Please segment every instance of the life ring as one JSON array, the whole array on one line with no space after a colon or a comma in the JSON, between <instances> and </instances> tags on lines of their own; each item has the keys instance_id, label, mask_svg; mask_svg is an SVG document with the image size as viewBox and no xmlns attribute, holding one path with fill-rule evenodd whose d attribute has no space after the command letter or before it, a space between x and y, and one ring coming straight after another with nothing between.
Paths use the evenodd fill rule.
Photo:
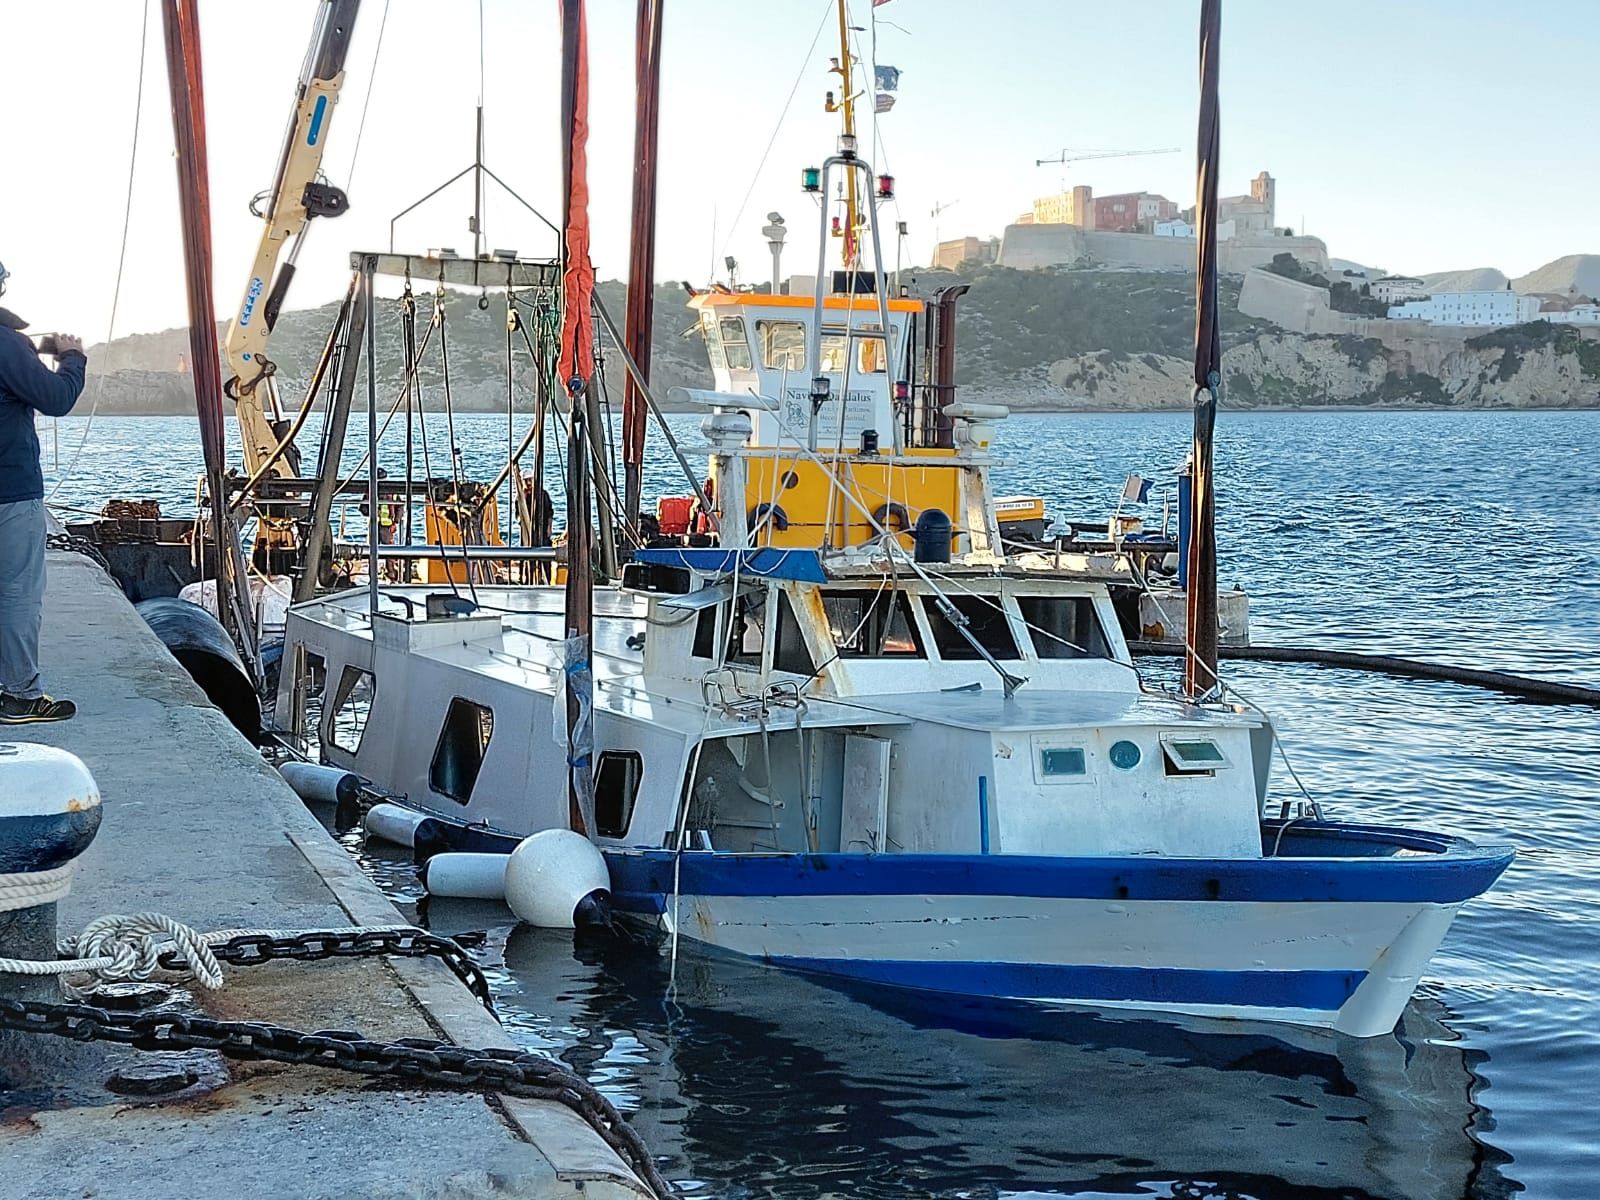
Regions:
<instances>
[{"instance_id":1,"label":"life ring","mask_svg":"<svg viewBox=\"0 0 1600 1200\"><path fill-rule=\"evenodd\" d=\"M753 532L763 524L769 524L780 532L789 528L789 519L784 509L779 505L763 502L751 509L747 518L747 532Z\"/></svg>"},{"instance_id":2,"label":"life ring","mask_svg":"<svg viewBox=\"0 0 1600 1200\"><path fill-rule=\"evenodd\" d=\"M873 524L886 531L890 530L885 519L893 517L898 523L898 528L893 532L902 533L911 531L913 523L906 507L898 502L891 501L877 507L872 513Z\"/></svg>"}]
</instances>

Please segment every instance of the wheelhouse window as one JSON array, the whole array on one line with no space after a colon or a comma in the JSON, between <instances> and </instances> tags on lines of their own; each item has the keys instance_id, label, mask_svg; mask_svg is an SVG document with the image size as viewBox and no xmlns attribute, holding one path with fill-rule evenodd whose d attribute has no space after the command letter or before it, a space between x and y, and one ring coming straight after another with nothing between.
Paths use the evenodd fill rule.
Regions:
<instances>
[{"instance_id":1,"label":"wheelhouse window","mask_svg":"<svg viewBox=\"0 0 1600 1200\"><path fill-rule=\"evenodd\" d=\"M825 333L820 346L821 370L825 373L843 373L848 359L847 338L855 345L855 361L852 371L856 374L883 374L887 369L888 354L885 340L877 334L877 326L867 326L848 335L838 328Z\"/></svg>"},{"instance_id":2,"label":"wheelhouse window","mask_svg":"<svg viewBox=\"0 0 1600 1200\"><path fill-rule=\"evenodd\" d=\"M1018 596L1017 601L1039 659L1109 658L1111 653L1091 597L1082 596L1035 596Z\"/></svg>"},{"instance_id":3,"label":"wheelhouse window","mask_svg":"<svg viewBox=\"0 0 1600 1200\"><path fill-rule=\"evenodd\" d=\"M957 593L948 595L948 601L966 620L966 630L996 660L1015 660L1021 657L999 597ZM942 659L955 661L980 659L980 654L953 620L947 617L938 598L930 596L924 598L924 607L939 655Z\"/></svg>"},{"instance_id":4,"label":"wheelhouse window","mask_svg":"<svg viewBox=\"0 0 1600 1200\"><path fill-rule=\"evenodd\" d=\"M642 758L636 751L606 751L600 753L595 772L595 816L599 835L619 838L625 836L630 824L642 776Z\"/></svg>"},{"instance_id":5,"label":"wheelhouse window","mask_svg":"<svg viewBox=\"0 0 1600 1200\"><path fill-rule=\"evenodd\" d=\"M348 665L343 668L334 700L334 709L329 731L329 739L332 745L353 754L358 752L370 713L375 691L372 673L360 668Z\"/></svg>"},{"instance_id":6,"label":"wheelhouse window","mask_svg":"<svg viewBox=\"0 0 1600 1200\"><path fill-rule=\"evenodd\" d=\"M493 733L494 719L490 708L456 696L451 701L430 766L429 783L433 790L462 804L468 803L482 766Z\"/></svg>"},{"instance_id":7,"label":"wheelhouse window","mask_svg":"<svg viewBox=\"0 0 1600 1200\"><path fill-rule=\"evenodd\" d=\"M802 372L807 366L807 355L805 325L797 321L757 321L756 328L762 354L763 365L767 368Z\"/></svg>"},{"instance_id":8,"label":"wheelhouse window","mask_svg":"<svg viewBox=\"0 0 1600 1200\"><path fill-rule=\"evenodd\" d=\"M743 317L724 317L719 320L718 325L724 354L729 369L747 371L752 368L752 358Z\"/></svg>"},{"instance_id":9,"label":"wheelhouse window","mask_svg":"<svg viewBox=\"0 0 1600 1200\"><path fill-rule=\"evenodd\" d=\"M778 595L778 620L773 665L775 670L810 676L816 675L816 667L800 626L789 600L787 593L780 591Z\"/></svg>"},{"instance_id":10,"label":"wheelhouse window","mask_svg":"<svg viewBox=\"0 0 1600 1200\"><path fill-rule=\"evenodd\" d=\"M838 657L843 658L914 657L925 658L926 654L906 593L885 588L877 591L836 591L823 593L823 603Z\"/></svg>"}]
</instances>

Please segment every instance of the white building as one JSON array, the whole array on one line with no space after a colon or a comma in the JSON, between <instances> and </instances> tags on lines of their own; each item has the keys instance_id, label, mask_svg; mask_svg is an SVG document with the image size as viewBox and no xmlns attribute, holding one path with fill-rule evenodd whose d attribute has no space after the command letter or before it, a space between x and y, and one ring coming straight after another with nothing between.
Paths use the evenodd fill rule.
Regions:
<instances>
[{"instance_id":1,"label":"white building","mask_svg":"<svg viewBox=\"0 0 1600 1200\"><path fill-rule=\"evenodd\" d=\"M1566 310L1542 311L1538 313L1537 318L1559 324L1571 324L1600 325L1600 304L1580 304Z\"/></svg>"},{"instance_id":2,"label":"white building","mask_svg":"<svg viewBox=\"0 0 1600 1200\"><path fill-rule=\"evenodd\" d=\"M1490 291L1436 293L1428 300L1413 300L1389 307L1388 318L1394 320L1421 320L1436 324L1485 327L1514 325L1538 318L1540 301L1537 297L1518 295L1508 289Z\"/></svg>"},{"instance_id":3,"label":"white building","mask_svg":"<svg viewBox=\"0 0 1600 1200\"><path fill-rule=\"evenodd\" d=\"M1195 228L1183 219L1174 219L1169 221L1157 222L1154 226L1154 235L1162 237L1189 238L1195 238Z\"/></svg>"},{"instance_id":4,"label":"white building","mask_svg":"<svg viewBox=\"0 0 1600 1200\"><path fill-rule=\"evenodd\" d=\"M1371 281L1370 292L1372 298L1385 303L1395 304L1415 299L1425 298L1429 293L1421 278L1387 275Z\"/></svg>"}]
</instances>

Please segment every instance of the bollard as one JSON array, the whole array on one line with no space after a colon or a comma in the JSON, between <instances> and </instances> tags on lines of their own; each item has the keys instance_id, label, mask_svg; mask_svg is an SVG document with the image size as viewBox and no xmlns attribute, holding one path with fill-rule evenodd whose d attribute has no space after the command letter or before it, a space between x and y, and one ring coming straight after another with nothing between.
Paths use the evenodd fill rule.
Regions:
<instances>
[{"instance_id":1,"label":"bollard","mask_svg":"<svg viewBox=\"0 0 1600 1200\"><path fill-rule=\"evenodd\" d=\"M51 961L57 957L57 903L68 894L74 862L93 840L101 819L100 795L92 775L78 757L47 745L0 742L0 957ZM57 1002L63 998L57 977L0 973L0 996L11 1000ZM17 1080L18 1070L38 1058L37 1036L0 1034L0 1089Z\"/></svg>"},{"instance_id":2,"label":"bollard","mask_svg":"<svg viewBox=\"0 0 1600 1200\"><path fill-rule=\"evenodd\" d=\"M101 818L100 797L92 775L78 757L53 747L27 743L0 743L0 958L55 959L57 946L56 905L69 891L73 863L94 839ZM54 978L0 974L0 993L14 998L55 999L59 989Z\"/></svg>"}]
</instances>

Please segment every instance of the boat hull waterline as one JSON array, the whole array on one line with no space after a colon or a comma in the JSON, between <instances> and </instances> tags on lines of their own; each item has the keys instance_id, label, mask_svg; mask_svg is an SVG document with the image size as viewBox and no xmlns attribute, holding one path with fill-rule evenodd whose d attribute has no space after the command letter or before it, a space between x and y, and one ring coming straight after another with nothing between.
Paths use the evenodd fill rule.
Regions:
<instances>
[{"instance_id":1,"label":"boat hull waterline","mask_svg":"<svg viewBox=\"0 0 1600 1200\"><path fill-rule=\"evenodd\" d=\"M1513 860L1512 850L1415 830L1322 822L1263 826L1264 842L1279 853L1262 859L1082 858L969 854L764 854L605 848L617 912L678 936L783 968L879 985L979 998L1317 1026L1364 1038L1391 1032L1462 903L1485 892ZM461 835L481 839L484 831L455 827Z\"/></svg>"}]
</instances>

